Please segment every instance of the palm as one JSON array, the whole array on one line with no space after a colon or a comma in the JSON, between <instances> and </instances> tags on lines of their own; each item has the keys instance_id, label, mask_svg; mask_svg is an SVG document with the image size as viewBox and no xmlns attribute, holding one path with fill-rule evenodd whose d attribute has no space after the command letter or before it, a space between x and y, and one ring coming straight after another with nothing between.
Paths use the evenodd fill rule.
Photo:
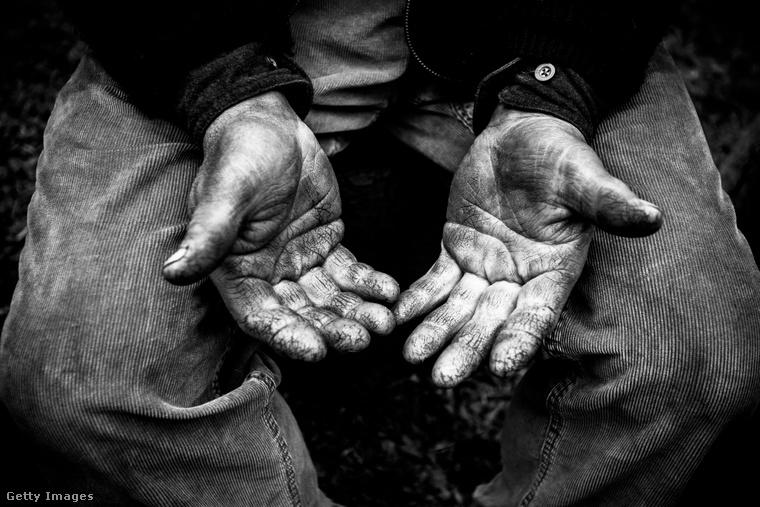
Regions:
<instances>
[{"instance_id":1,"label":"palm","mask_svg":"<svg viewBox=\"0 0 760 507\"><path fill-rule=\"evenodd\" d=\"M455 175L450 194L440 257L431 270L402 295L396 308L397 320L404 321L433 310L409 337L404 352L408 360L416 362L427 358L451 341L437 361L433 373L434 382L449 387L465 379L490 352L492 372L504 375L522 366L534 355L542 340L552 329L585 263L591 232L588 211L601 203L607 208L602 214L591 219L611 229L618 227L632 233L650 218L620 181L601 175L601 163L594 153L570 125L543 115L516 115L494 124L479 136Z\"/></svg>"},{"instance_id":2,"label":"palm","mask_svg":"<svg viewBox=\"0 0 760 507\"><path fill-rule=\"evenodd\" d=\"M249 209L238 232L238 236L222 266L238 277L255 277L274 284L282 280L296 280L313 267L323 262L330 252L338 246L343 234L343 225L339 218L341 213L341 204L336 180L329 162L313 135L302 125L306 132L299 131L294 155L284 157L272 170L277 173L288 169L287 164L301 171L290 169L295 174L282 185L266 193L266 203L249 203ZM241 186L250 186L252 193L259 182L256 177L240 182ZM260 150L249 145L245 149Z\"/></svg>"},{"instance_id":3,"label":"palm","mask_svg":"<svg viewBox=\"0 0 760 507\"><path fill-rule=\"evenodd\" d=\"M448 221L444 228L443 246L462 269L491 283L505 281L527 289L547 278L563 282L557 289L568 293L584 264L590 236L590 226L564 204L555 184L567 169L552 151L553 139L548 142L533 138L526 144L516 143L502 132L497 135L487 131L477 142L455 176L450 195L447 215ZM575 156L594 156L590 148L578 143Z\"/></svg>"},{"instance_id":4,"label":"palm","mask_svg":"<svg viewBox=\"0 0 760 507\"><path fill-rule=\"evenodd\" d=\"M363 297L392 301L398 294L397 284L392 278L356 261L352 254L340 244L343 234L343 224L340 219L341 206L334 174L328 160L311 131L275 97L274 107L269 112L257 101L254 111L244 110L236 116L234 110L219 134L208 136L213 140L205 144L205 158L189 200L193 216L177 258L168 260L165 275L173 281L191 281L216 267L211 276L230 312L245 332L293 358L314 360L323 357L327 345L346 351L358 350L369 344L369 331L388 334L395 323L389 310L381 305L363 301Z\"/></svg>"}]
</instances>

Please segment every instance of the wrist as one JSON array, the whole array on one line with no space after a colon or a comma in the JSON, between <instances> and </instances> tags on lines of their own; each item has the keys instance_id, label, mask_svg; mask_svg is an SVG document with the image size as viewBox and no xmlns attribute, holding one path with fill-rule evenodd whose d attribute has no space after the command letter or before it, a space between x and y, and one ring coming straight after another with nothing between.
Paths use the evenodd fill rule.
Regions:
<instances>
[{"instance_id":1,"label":"wrist","mask_svg":"<svg viewBox=\"0 0 760 507\"><path fill-rule=\"evenodd\" d=\"M500 132L504 135L514 135L516 129L531 137L542 137L548 135L554 136L559 133L563 133L587 144L583 133L572 123L552 115L544 113L520 110L509 107L503 104L498 104L491 115L487 130Z\"/></svg>"},{"instance_id":2,"label":"wrist","mask_svg":"<svg viewBox=\"0 0 760 507\"><path fill-rule=\"evenodd\" d=\"M204 151L217 142L224 133L241 125L249 125L251 121L260 124L268 124L272 126L292 125L294 131L300 120L287 99L283 94L277 91L270 91L247 99L238 103L222 112L206 129L203 136Z\"/></svg>"}]
</instances>

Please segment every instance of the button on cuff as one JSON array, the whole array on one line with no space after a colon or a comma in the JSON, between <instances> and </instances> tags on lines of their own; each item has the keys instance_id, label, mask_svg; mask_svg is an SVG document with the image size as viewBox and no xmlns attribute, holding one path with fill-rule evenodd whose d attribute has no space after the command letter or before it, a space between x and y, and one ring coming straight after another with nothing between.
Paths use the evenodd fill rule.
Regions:
<instances>
[{"instance_id":1,"label":"button on cuff","mask_svg":"<svg viewBox=\"0 0 760 507\"><path fill-rule=\"evenodd\" d=\"M534 75L537 80L543 82L548 81L553 78L556 72L556 68L550 63L544 63L537 66L534 72Z\"/></svg>"}]
</instances>

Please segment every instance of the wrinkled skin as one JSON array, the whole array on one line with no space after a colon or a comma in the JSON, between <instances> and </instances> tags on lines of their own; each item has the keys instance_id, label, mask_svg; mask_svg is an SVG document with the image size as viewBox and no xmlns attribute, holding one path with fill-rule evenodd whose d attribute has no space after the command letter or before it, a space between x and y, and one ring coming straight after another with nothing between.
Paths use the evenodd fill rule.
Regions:
<instances>
[{"instance_id":1,"label":"wrinkled skin","mask_svg":"<svg viewBox=\"0 0 760 507\"><path fill-rule=\"evenodd\" d=\"M544 338L554 329L562 309L585 264L593 224L610 233L625 236L643 236L656 232L662 223L662 214L654 205L637 198L625 184L608 174L597 156L574 125L541 113L521 112L498 107L488 127L477 138L455 174L450 193L440 256L430 271L401 295L394 312L399 324L430 312L407 340L403 354L411 363L426 360L445 346L432 369L435 384L449 388L467 378L490 353L490 370L502 376L521 368L534 356Z\"/></svg>"},{"instance_id":2,"label":"wrinkled skin","mask_svg":"<svg viewBox=\"0 0 760 507\"><path fill-rule=\"evenodd\" d=\"M321 360L329 346L341 351L356 351L369 345L369 331L387 335L396 324L390 310L365 298L392 303L398 295L398 286L392 278L361 263L341 244L344 227L340 219L341 205L334 173L326 156L312 133L294 113L284 97L275 91L250 99L227 110L209 126L204 136L204 159L189 197L189 206L192 216L179 249L164 264L164 278L176 284L192 283L209 274L230 312L244 331L290 357L305 360Z\"/></svg>"}]
</instances>

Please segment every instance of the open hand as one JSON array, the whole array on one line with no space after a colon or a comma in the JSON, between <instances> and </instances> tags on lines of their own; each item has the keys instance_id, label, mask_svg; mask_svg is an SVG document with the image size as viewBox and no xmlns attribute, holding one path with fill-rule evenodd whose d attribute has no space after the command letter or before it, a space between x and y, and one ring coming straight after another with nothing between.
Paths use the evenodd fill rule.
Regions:
<instances>
[{"instance_id":1,"label":"open hand","mask_svg":"<svg viewBox=\"0 0 760 507\"><path fill-rule=\"evenodd\" d=\"M210 125L204 137L204 159L188 200L192 217L178 251L165 262L164 275L171 282L181 284L191 283L210 273L228 309L244 331L290 357L306 360L318 360L326 354L326 344L342 351L360 350L369 343L369 331L387 335L396 324L391 312L379 303L366 302L363 297L392 303L398 295L398 286L392 278L356 261L355 257L340 244L344 232L337 183L329 161L310 130L294 113L284 97L275 91L248 100L227 110Z\"/></svg>"},{"instance_id":2,"label":"open hand","mask_svg":"<svg viewBox=\"0 0 760 507\"><path fill-rule=\"evenodd\" d=\"M575 126L549 115L508 110L500 105L487 128L477 138L453 178L440 257L429 272L402 294L394 311L399 324L433 310L411 334L404 347L405 358L411 362L421 362L449 343L433 367L433 381L440 386L454 386L470 375L490 351L490 370L503 376L524 366L533 356L543 340L554 329L560 313L585 264L593 223L609 233L626 236L644 236L659 230L663 216L655 206L636 197L624 183L610 175Z\"/></svg>"}]
</instances>

